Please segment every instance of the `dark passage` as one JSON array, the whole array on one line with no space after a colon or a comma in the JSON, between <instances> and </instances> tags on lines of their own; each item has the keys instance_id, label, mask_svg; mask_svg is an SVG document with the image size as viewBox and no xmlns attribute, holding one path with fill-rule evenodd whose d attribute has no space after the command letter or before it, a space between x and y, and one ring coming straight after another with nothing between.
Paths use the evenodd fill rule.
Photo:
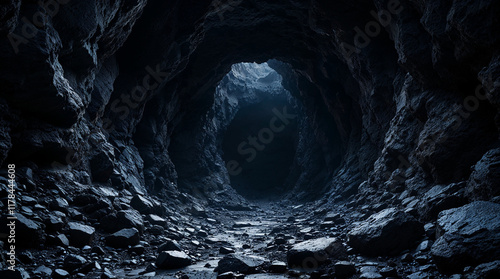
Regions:
<instances>
[{"instance_id":1,"label":"dark passage","mask_svg":"<svg viewBox=\"0 0 500 279\"><path fill-rule=\"evenodd\" d=\"M269 98L260 103L248 106L239 111L226 131L222 147L224 160L230 176L231 184L239 193L250 199L269 198L275 197L286 190L284 183L290 171L290 167L294 157L297 128L297 114L287 101L285 96Z\"/></svg>"}]
</instances>

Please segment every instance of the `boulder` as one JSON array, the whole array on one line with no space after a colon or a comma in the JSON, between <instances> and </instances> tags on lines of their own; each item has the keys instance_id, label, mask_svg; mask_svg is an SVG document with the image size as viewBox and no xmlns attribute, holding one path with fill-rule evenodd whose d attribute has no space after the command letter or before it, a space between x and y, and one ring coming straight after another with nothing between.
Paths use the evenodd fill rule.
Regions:
<instances>
[{"instance_id":1,"label":"boulder","mask_svg":"<svg viewBox=\"0 0 500 279\"><path fill-rule=\"evenodd\" d=\"M110 178L113 172L114 167L114 159L115 159L113 146L111 144L103 142L95 146L100 150L90 158L89 163L91 171L92 177L93 182L107 182Z\"/></svg>"},{"instance_id":2,"label":"boulder","mask_svg":"<svg viewBox=\"0 0 500 279\"><path fill-rule=\"evenodd\" d=\"M135 195L132 199L130 203L131 207L137 210L141 213L144 214L148 214L152 213L153 209L153 203L147 199L140 195Z\"/></svg>"},{"instance_id":3,"label":"boulder","mask_svg":"<svg viewBox=\"0 0 500 279\"><path fill-rule=\"evenodd\" d=\"M23 240L21 241L16 241L17 246L24 248L35 248L44 243L46 236L41 225L37 222L30 219L21 214L16 214L17 220L15 221L16 225L15 232L16 230L16 240Z\"/></svg>"},{"instance_id":4,"label":"boulder","mask_svg":"<svg viewBox=\"0 0 500 279\"><path fill-rule=\"evenodd\" d=\"M356 273L356 269L354 263L346 261L340 261L336 263L335 262L334 268L335 266L335 271L336 277L340 279L349 278Z\"/></svg>"},{"instance_id":5,"label":"boulder","mask_svg":"<svg viewBox=\"0 0 500 279\"><path fill-rule=\"evenodd\" d=\"M299 267L309 269L314 269L325 262L330 259L335 260L341 260L346 259L347 255L345 248L339 240L335 238L331 238L323 237L324 238L312 239L293 245L287 254L287 262L290 267Z\"/></svg>"},{"instance_id":6,"label":"boulder","mask_svg":"<svg viewBox=\"0 0 500 279\"><path fill-rule=\"evenodd\" d=\"M69 226L69 230L70 244L73 246L78 247L82 247L89 244L93 239L95 233L95 229L93 227L78 223L74 222L71 222L67 225Z\"/></svg>"},{"instance_id":7,"label":"boulder","mask_svg":"<svg viewBox=\"0 0 500 279\"><path fill-rule=\"evenodd\" d=\"M342 216L341 214L333 212L329 212L325 217L324 221L327 222L332 222L332 223L337 225L341 224L345 224L345 220Z\"/></svg>"},{"instance_id":8,"label":"boulder","mask_svg":"<svg viewBox=\"0 0 500 279\"><path fill-rule=\"evenodd\" d=\"M438 238L432 246L431 253L436 264L439 270L446 274L461 272L464 267L483 263L496 260L500 258L500 221L500 204L482 201L477 201L458 208L443 211L439 214L438 225Z\"/></svg>"},{"instance_id":9,"label":"boulder","mask_svg":"<svg viewBox=\"0 0 500 279\"><path fill-rule=\"evenodd\" d=\"M70 278L70 274L65 270L61 269L55 269L53 273L53 278L56 279L63 279Z\"/></svg>"},{"instance_id":10,"label":"boulder","mask_svg":"<svg viewBox=\"0 0 500 279\"><path fill-rule=\"evenodd\" d=\"M245 278L245 275L243 274L239 274L232 272L225 272L227 273L218 274L216 278L217 279L241 279Z\"/></svg>"},{"instance_id":11,"label":"boulder","mask_svg":"<svg viewBox=\"0 0 500 279\"><path fill-rule=\"evenodd\" d=\"M49 204L49 208L53 210L56 210L62 212L67 213L68 211L69 204L67 200L63 198L59 197L60 198L53 199Z\"/></svg>"},{"instance_id":12,"label":"boulder","mask_svg":"<svg viewBox=\"0 0 500 279\"><path fill-rule=\"evenodd\" d=\"M57 234L59 235L49 235L47 238L47 243L50 245L65 247L69 246L70 243L66 235L62 234Z\"/></svg>"},{"instance_id":13,"label":"boulder","mask_svg":"<svg viewBox=\"0 0 500 279\"><path fill-rule=\"evenodd\" d=\"M348 233L348 244L356 250L357 252L371 256L396 255L407 249L414 248L423 235L424 231L423 225L413 217L407 213L398 210L394 208L388 208L370 216L368 219L357 224L357 226Z\"/></svg>"},{"instance_id":14,"label":"boulder","mask_svg":"<svg viewBox=\"0 0 500 279\"><path fill-rule=\"evenodd\" d=\"M158 225L164 227L167 225L167 220L157 215L153 214L149 214L146 218L146 220L150 222L150 223L154 225Z\"/></svg>"},{"instance_id":15,"label":"boulder","mask_svg":"<svg viewBox=\"0 0 500 279\"><path fill-rule=\"evenodd\" d=\"M49 268L43 265L38 267L33 271L34 276L35 275L37 275L43 278L50 278L53 272L52 269Z\"/></svg>"},{"instance_id":16,"label":"boulder","mask_svg":"<svg viewBox=\"0 0 500 279\"><path fill-rule=\"evenodd\" d=\"M235 254L230 254L221 259L218 263L218 267L214 270L220 274L228 272L232 272L246 274L251 274L256 273L258 268L266 262L264 258L256 256L249 255Z\"/></svg>"},{"instance_id":17,"label":"boulder","mask_svg":"<svg viewBox=\"0 0 500 279\"><path fill-rule=\"evenodd\" d=\"M45 223L47 230L52 231L54 232L59 231L64 227L65 223L60 217L53 214L51 214L47 220L46 219Z\"/></svg>"},{"instance_id":18,"label":"boulder","mask_svg":"<svg viewBox=\"0 0 500 279\"><path fill-rule=\"evenodd\" d=\"M421 219L426 220L435 220L441 211L462 206L466 204L467 200L464 196L463 192L461 189L465 188L465 183L453 183L445 186L443 185L437 185L433 187L426 192L421 199L416 205L417 210L419 215Z\"/></svg>"},{"instance_id":19,"label":"boulder","mask_svg":"<svg viewBox=\"0 0 500 279\"><path fill-rule=\"evenodd\" d=\"M156 266L160 269L175 269L185 267L190 265L191 264L191 260L189 256L185 253L181 251L162 251L157 258L156 262Z\"/></svg>"},{"instance_id":20,"label":"boulder","mask_svg":"<svg viewBox=\"0 0 500 279\"><path fill-rule=\"evenodd\" d=\"M140 240L140 236L138 230L134 228L130 228L128 229L123 229L110 235L105 238L105 241L106 245L115 248L125 248L129 246L133 246L138 244Z\"/></svg>"},{"instance_id":21,"label":"boulder","mask_svg":"<svg viewBox=\"0 0 500 279\"><path fill-rule=\"evenodd\" d=\"M163 251L182 251L182 249L178 242L174 240L169 240L167 241L158 247L158 252L160 253Z\"/></svg>"},{"instance_id":22,"label":"boulder","mask_svg":"<svg viewBox=\"0 0 500 279\"><path fill-rule=\"evenodd\" d=\"M380 274L386 278L390 277L397 278L399 277L397 270L393 267L386 266L388 267L385 267L380 270Z\"/></svg>"},{"instance_id":23,"label":"boulder","mask_svg":"<svg viewBox=\"0 0 500 279\"><path fill-rule=\"evenodd\" d=\"M221 254L225 255L233 253L235 253L235 250L227 247L220 247L219 252Z\"/></svg>"},{"instance_id":24,"label":"boulder","mask_svg":"<svg viewBox=\"0 0 500 279\"><path fill-rule=\"evenodd\" d=\"M2 216L0 219L0 234L3 241L7 244L7 238L11 233L15 232L16 240L16 247L23 248L36 248L45 242L45 238L46 236L41 225L37 222L32 220L21 214L15 214L16 218L15 220L11 219L7 219L7 215ZM3 205L0 201L0 205L3 206Z\"/></svg>"},{"instance_id":25,"label":"boulder","mask_svg":"<svg viewBox=\"0 0 500 279\"><path fill-rule=\"evenodd\" d=\"M469 179L466 190L468 195L469 196L474 199L488 199L492 197L500 195L500 147L489 151L485 154L481 160L477 162Z\"/></svg>"},{"instance_id":26,"label":"boulder","mask_svg":"<svg viewBox=\"0 0 500 279\"><path fill-rule=\"evenodd\" d=\"M279 261L273 261L269 267L269 269L268 267L269 272L274 273L285 273L287 269L287 265L285 262Z\"/></svg>"},{"instance_id":27,"label":"boulder","mask_svg":"<svg viewBox=\"0 0 500 279\"><path fill-rule=\"evenodd\" d=\"M119 211L116 215L108 215L101 219L100 227L107 232L113 233L119 230L127 228L136 228L140 233L144 233L144 221L140 213L137 210L132 209L128 210L123 210Z\"/></svg>"},{"instance_id":28,"label":"boulder","mask_svg":"<svg viewBox=\"0 0 500 279\"><path fill-rule=\"evenodd\" d=\"M71 272L76 270L80 268L85 264L87 263L87 260L81 256L72 254L70 254L64 259L64 263L63 265L64 269Z\"/></svg>"},{"instance_id":29,"label":"boulder","mask_svg":"<svg viewBox=\"0 0 500 279\"><path fill-rule=\"evenodd\" d=\"M476 267L472 273L464 277L467 279L475 279L480 278L491 279L495 279L500 278L500 260L497 260L497 261L481 264Z\"/></svg>"}]
</instances>

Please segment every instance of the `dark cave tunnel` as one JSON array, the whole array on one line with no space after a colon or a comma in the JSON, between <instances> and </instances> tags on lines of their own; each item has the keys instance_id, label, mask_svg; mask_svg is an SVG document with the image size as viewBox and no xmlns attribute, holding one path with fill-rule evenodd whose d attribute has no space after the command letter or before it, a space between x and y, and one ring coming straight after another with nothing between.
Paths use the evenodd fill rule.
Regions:
<instances>
[{"instance_id":1,"label":"dark cave tunnel","mask_svg":"<svg viewBox=\"0 0 500 279\"><path fill-rule=\"evenodd\" d=\"M294 158L297 138L297 113L284 95L264 97L259 103L250 105L239 110L225 131L222 146L223 156L230 179L231 185L237 192L250 199L265 199L272 198L286 191L285 182L291 170L291 166Z\"/></svg>"},{"instance_id":2,"label":"dark cave tunnel","mask_svg":"<svg viewBox=\"0 0 500 279\"><path fill-rule=\"evenodd\" d=\"M188 121L181 122L177 131L172 136L169 152L178 175L179 187L188 192L201 194L214 191L208 186L215 180L219 181L219 187L230 187L247 199L257 201L287 199L299 191L312 200L324 193L328 170L333 171L340 165L342 156L341 141L336 131L334 122L325 120L314 123L307 117L304 98L295 96L292 92L298 92L292 75L285 79L282 75L293 72L293 68L288 64L272 59L263 63L236 63L221 80L202 111L193 109L184 117ZM312 126L320 124L331 128L328 133L320 134ZM216 167L209 167L215 163ZM193 165L200 166L193 169Z\"/></svg>"},{"instance_id":3,"label":"dark cave tunnel","mask_svg":"<svg viewBox=\"0 0 500 279\"><path fill-rule=\"evenodd\" d=\"M115 1L31 1L10 0L0 6L0 91L0 204L8 209L0 217L0 251L6 260L15 249L17 272L9 272L10 262L0 262L0 278L120 278L305 278L309 279L410 278L463 279L500 278L500 145L499 141L500 81L500 1L470 1L362 0L356 1L296 0L163 1L159 0ZM9 217L16 216L16 247L9 247ZM45 13L47 22L40 26L38 19Z\"/></svg>"},{"instance_id":4,"label":"dark cave tunnel","mask_svg":"<svg viewBox=\"0 0 500 279\"><path fill-rule=\"evenodd\" d=\"M242 195L254 199L259 197L264 198L272 197L285 191L285 180L289 174L295 153L296 122L289 120L285 123L277 124L276 112L281 114L287 103L273 100L250 106L239 111L226 131L222 148L224 153L223 157L227 163L228 172L231 178L231 185ZM288 113L294 114L289 107Z\"/></svg>"}]
</instances>

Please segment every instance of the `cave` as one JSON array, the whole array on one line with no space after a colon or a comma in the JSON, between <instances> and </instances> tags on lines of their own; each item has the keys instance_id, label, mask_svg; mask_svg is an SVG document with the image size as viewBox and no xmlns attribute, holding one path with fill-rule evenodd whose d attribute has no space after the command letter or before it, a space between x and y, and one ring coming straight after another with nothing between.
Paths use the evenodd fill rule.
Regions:
<instances>
[{"instance_id":1,"label":"cave","mask_svg":"<svg viewBox=\"0 0 500 279\"><path fill-rule=\"evenodd\" d=\"M294 132L293 127L283 125L294 123L282 122L271 129L270 122L278 119L275 113L277 107L286 108L286 103L280 102L267 102L254 105L239 111L228 128L223 141L224 158L231 180L231 185L241 194L254 192L253 197L264 196L264 197L281 192L289 172L294 155Z\"/></svg>"},{"instance_id":2,"label":"cave","mask_svg":"<svg viewBox=\"0 0 500 279\"><path fill-rule=\"evenodd\" d=\"M32 1L10 0L0 4L0 201L2 208L0 224L0 278L493 278L500 277L500 85L500 2L491 0L471 1L362 0L348 1L243 0L181 1L140 0L132 1Z\"/></svg>"},{"instance_id":3,"label":"cave","mask_svg":"<svg viewBox=\"0 0 500 279\"><path fill-rule=\"evenodd\" d=\"M286 192L286 179L289 175L295 154L296 143L298 138L297 121L298 114L296 102L282 84L282 77L265 63L264 65L242 64L241 67L249 67L244 76L234 70L240 65L236 65L228 79L239 76L248 82L237 82L246 86L240 88L234 83L223 83L227 87L216 93L216 97L225 94L236 98L239 104L235 107L236 112L225 129L221 146L223 159L230 178L230 185L241 195L250 199L266 199L273 198ZM250 73L255 73L255 78L249 79Z\"/></svg>"}]
</instances>

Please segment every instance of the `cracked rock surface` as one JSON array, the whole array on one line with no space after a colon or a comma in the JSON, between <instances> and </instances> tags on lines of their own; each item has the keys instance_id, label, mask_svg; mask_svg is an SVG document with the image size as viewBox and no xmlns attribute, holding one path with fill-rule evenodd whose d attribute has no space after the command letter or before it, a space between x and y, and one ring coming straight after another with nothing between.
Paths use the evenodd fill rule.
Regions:
<instances>
[{"instance_id":1,"label":"cracked rock surface","mask_svg":"<svg viewBox=\"0 0 500 279\"><path fill-rule=\"evenodd\" d=\"M500 89L500 1L491 0L472 1L374 0L327 0L164 1L160 0L66 1L6 0L0 6L0 278L499 278L499 265ZM16 225L15 271L9 271L8 210L15 204ZM8 175L15 164L15 197Z\"/></svg>"}]
</instances>

